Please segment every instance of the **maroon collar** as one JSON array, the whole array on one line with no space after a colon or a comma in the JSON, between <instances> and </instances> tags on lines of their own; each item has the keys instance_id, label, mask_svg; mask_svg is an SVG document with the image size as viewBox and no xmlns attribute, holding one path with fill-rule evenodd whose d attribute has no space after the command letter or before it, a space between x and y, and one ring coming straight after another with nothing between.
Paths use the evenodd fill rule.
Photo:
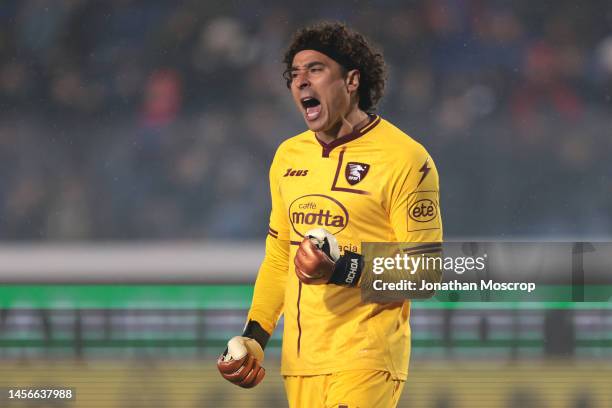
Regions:
<instances>
[{"instance_id":1,"label":"maroon collar","mask_svg":"<svg viewBox=\"0 0 612 408\"><path fill-rule=\"evenodd\" d=\"M369 114L369 121L363 126L359 129L355 129L350 133L344 136L339 137L335 139L330 143L326 143L322 141L317 137L315 132L315 138L322 147L323 149L322 153L322 157L329 157L330 152L335 148L342 145L354 140L364 135L379 124L381 120L380 116Z\"/></svg>"}]
</instances>

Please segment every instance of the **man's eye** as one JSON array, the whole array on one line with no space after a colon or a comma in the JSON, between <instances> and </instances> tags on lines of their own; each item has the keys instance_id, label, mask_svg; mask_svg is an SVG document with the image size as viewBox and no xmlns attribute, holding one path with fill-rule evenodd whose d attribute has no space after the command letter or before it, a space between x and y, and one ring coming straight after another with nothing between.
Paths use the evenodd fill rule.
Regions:
<instances>
[{"instance_id":1,"label":"man's eye","mask_svg":"<svg viewBox=\"0 0 612 408\"><path fill-rule=\"evenodd\" d=\"M310 69L310 72L320 72L322 69L319 67L314 67Z\"/></svg>"}]
</instances>

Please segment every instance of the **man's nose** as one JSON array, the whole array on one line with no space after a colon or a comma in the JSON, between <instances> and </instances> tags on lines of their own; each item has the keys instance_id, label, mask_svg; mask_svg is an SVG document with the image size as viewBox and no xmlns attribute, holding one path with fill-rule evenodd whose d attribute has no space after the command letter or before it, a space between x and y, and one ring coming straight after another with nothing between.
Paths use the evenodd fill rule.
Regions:
<instances>
[{"instance_id":1,"label":"man's nose","mask_svg":"<svg viewBox=\"0 0 612 408\"><path fill-rule=\"evenodd\" d=\"M307 75L304 71L304 73L299 73L298 76L297 81L298 87L299 89L303 89L309 86L311 84L310 83L307 77Z\"/></svg>"}]
</instances>

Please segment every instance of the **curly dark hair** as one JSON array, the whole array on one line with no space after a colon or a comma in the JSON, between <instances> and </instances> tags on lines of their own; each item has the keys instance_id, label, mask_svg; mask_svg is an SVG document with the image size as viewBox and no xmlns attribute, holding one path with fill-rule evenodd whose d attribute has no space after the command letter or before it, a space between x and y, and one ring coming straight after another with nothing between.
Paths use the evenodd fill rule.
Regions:
<instances>
[{"instance_id":1,"label":"curly dark hair","mask_svg":"<svg viewBox=\"0 0 612 408\"><path fill-rule=\"evenodd\" d=\"M358 91L359 100L358 104L360 109L366 112L370 112L375 109L376 105L383 95L386 78L386 68L382 53L370 44L362 34L348 28L345 24L338 22L323 22L300 29L295 33L291 43L284 55L283 62L287 65L284 74L289 89L291 82L291 70L294 57L297 53L303 50L313 50L321 52L338 62L346 71L356 69L360 72L360 81Z\"/></svg>"}]
</instances>

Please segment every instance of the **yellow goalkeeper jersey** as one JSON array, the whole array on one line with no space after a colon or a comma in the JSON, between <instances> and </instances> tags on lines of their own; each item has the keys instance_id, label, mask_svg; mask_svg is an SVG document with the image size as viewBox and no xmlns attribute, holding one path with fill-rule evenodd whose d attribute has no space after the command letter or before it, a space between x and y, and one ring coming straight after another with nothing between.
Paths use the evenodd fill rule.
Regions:
<instances>
[{"instance_id":1,"label":"yellow goalkeeper jersey","mask_svg":"<svg viewBox=\"0 0 612 408\"><path fill-rule=\"evenodd\" d=\"M442 242L438 174L433 161L421 145L384 119L372 115L368 124L361 129L327 144L318 140L314 132L307 131L285 141L279 146L270 169L270 183L272 206L265 258L260 268L248 317L259 322L266 331L272 333L282 313L284 317L281 371L283 375L300 376L326 374L345 370L368 369L388 371L394 378L406 380L410 350L409 301L383 304L362 302L360 288L334 285L303 285L295 275L293 259L298 245L308 230L318 227L325 228L336 236L342 251L361 252L361 242Z\"/></svg>"}]
</instances>

